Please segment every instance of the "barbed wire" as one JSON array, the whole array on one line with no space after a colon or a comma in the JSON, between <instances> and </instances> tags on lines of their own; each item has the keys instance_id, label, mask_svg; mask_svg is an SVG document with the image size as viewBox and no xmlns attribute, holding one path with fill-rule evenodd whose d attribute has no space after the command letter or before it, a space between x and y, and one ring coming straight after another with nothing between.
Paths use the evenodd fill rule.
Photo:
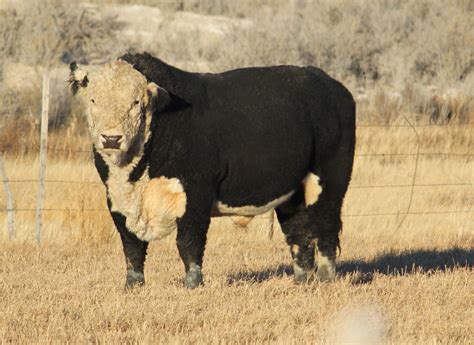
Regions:
<instances>
[{"instance_id":1,"label":"barbed wire","mask_svg":"<svg viewBox=\"0 0 474 345\"><path fill-rule=\"evenodd\" d=\"M366 217L387 216L394 216L415 215L423 215L444 214L452 214L473 213L474 211L474 210L449 210L447 211L424 211L410 212L384 213L380 213L358 214L354 214L340 215L343 217Z\"/></svg>"},{"instance_id":2,"label":"barbed wire","mask_svg":"<svg viewBox=\"0 0 474 345\"><path fill-rule=\"evenodd\" d=\"M422 127L437 128L442 127L440 128L449 127L468 127L474 125L474 123L468 122L466 123L447 123L433 124L435 123L427 124L414 124L414 127ZM410 128L410 126L406 124L386 124L382 123L378 124L360 123L357 123L355 127L386 127L401 128L405 127ZM1 114L0 118L5 117L18 117L18 115L14 114ZM175 0L171 0L169 1L173 1Z\"/></svg>"},{"instance_id":3,"label":"barbed wire","mask_svg":"<svg viewBox=\"0 0 474 345\"><path fill-rule=\"evenodd\" d=\"M420 124L412 125L416 128L433 128L454 127L468 127L474 125L474 123L452 123L450 124ZM356 124L356 127L386 127L391 128L389 127L398 128L412 128L412 126L406 124L365 124L361 123L363 124Z\"/></svg>"},{"instance_id":4,"label":"barbed wire","mask_svg":"<svg viewBox=\"0 0 474 345\"><path fill-rule=\"evenodd\" d=\"M474 153L452 153L446 152L448 153L438 152L421 152L419 153L361 153L353 155L356 157L374 156L376 157L379 156L474 156Z\"/></svg>"},{"instance_id":5,"label":"barbed wire","mask_svg":"<svg viewBox=\"0 0 474 345\"><path fill-rule=\"evenodd\" d=\"M430 184L399 184L377 185L361 185L349 186L348 189L359 189L382 188L392 188L417 187L441 187L470 186L474 186L473 183L434 183ZM45 180L45 183L55 183L78 184L82 184L103 185L103 183L98 181L92 181L70 180ZM37 179L24 179L20 180L8 180L9 183L36 183L40 181ZM0 180L0 182L8 182L5 180Z\"/></svg>"},{"instance_id":6,"label":"barbed wire","mask_svg":"<svg viewBox=\"0 0 474 345\"><path fill-rule=\"evenodd\" d=\"M406 213L407 212L396 212L376 213L346 214L342 214L341 217L365 217L388 216L418 215L448 214L455 214L474 213L474 210L449 210L445 211L414 211ZM109 212L109 210L105 208L101 209L86 209L76 208L72 209L60 208L43 208L42 211L55 212ZM36 208L16 208L12 209L6 209L0 210L0 213L11 211L30 212L36 211ZM255 216L258 218L260 215Z\"/></svg>"},{"instance_id":7,"label":"barbed wire","mask_svg":"<svg viewBox=\"0 0 474 345\"><path fill-rule=\"evenodd\" d=\"M89 184L100 185L104 183L96 181L91 181L71 180L46 180L43 182L48 183L58 183L79 184ZM37 179L22 179L20 180L8 180L9 183L36 183L40 181ZM1 180L0 181L1 182L5 182L7 181Z\"/></svg>"},{"instance_id":8,"label":"barbed wire","mask_svg":"<svg viewBox=\"0 0 474 345\"><path fill-rule=\"evenodd\" d=\"M363 185L349 186L349 189L361 189L382 188L397 188L418 187L442 187L469 186L473 186L473 184L471 183L442 183L444 184L438 183L439 184L434 183L432 184L409 184L387 185Z\"/></svg>"},{"instance_id":9,"label":"barbed wire","mask_svg":"<svg viewBox=\"0 0 474 345\"><path fill-rule=\"evenodd\" d=\"M415 125L407 121L407 124L394 124L390 125L382 124L357 124L357 127L371 127L378 128L382 127L405 128L410 128L415 134L417 138L417 143L416 152L397 153L389 152L385 153L375 152L374 153L368 152L356 153L354 157L416 157L415 165L411 184L362 185L352 185L347 188L352 190L361 189L396 188L411 188L408 206L406 211L389 212L342 214L341 216L345 218L372 217L403 217L397 226L401 226L407 216L415 215L417 216L443 214L468 214L474 212L472 209L466 210L452 210L438 211L434 210L420 211L411 211L411 205L415 188L432 187L437 188L474 186L473 184L465 182L453 183L415 183L419 158L425 156L454 157L470 157L474 156L474 152L420 152L420 138L415 128L440 128L465 126L466 127L472 126L472 123L464 124L447 124L435 125L431 124L421 125ZM109 212L107 208L43 208L42 211L49 212ZM101 181L67 180L45 180L46 183L89 185L102 185ZM86 154L92 156L94 151L87 149L84 150L80 149L56 148L48 148L48 152L55 152L69 154ZM35 212L37 208L8 208L6 209L0 209L0 213L15 211L22 212ZM39 179L22 179L10 180L9 178L8 183L38 183ZM39 147L33 147L32 150L39 150ZM0 180L3 183L8 181Z\"/></svg>"},{"instance_id":10,"label":"barbed wire","mask_svg":"<svg viewBox=\"0 0 474 345\"><path fill-rule=\"evenodd\" d=\"M357 157L363 157L372 156L376 157L393 156L449 156L468 156L466 157L474 156L474 152L422 152L418 153L414 152L400 153L393 153L389 152L385 153L372 153L355 153L354 156ZM86 153L92 155L94 151L90 150L80 150L66 149L48 148L48 152L54 152L75 153ZM40 149L35 147L35 151Z\"/></svg>"}]
</instances>

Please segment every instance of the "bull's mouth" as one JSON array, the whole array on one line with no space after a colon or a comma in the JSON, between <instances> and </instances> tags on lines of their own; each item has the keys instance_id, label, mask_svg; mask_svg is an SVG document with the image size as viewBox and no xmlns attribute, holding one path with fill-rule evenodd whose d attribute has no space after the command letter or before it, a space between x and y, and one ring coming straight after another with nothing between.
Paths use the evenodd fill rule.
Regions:
<instances>
[{"instance_id":1,"label":"bull's mouth","mask_svg":"<svg viewBox=\"0 0 474 345\"><path fill-rule=\"evenodd\" d=\"M121 149L124 145L124 139L125 139L123 135L109 135L101 134L100 137L100 141L102 148L105 152L107 150L114 151L121 150Z\"/></svg>"},{"instance_id":2,"label":"bull's mouth","mask_svg":"<svg viewBox=\"0 0 474 345\"><path fill-rule=\"evenodd\" d=\"M120 150L121 143L114 141L116 142L112 142L108 141L104 143L103 142L103 147L106 151L107 149L111 150Z\"/></svg>"}]
</instances>

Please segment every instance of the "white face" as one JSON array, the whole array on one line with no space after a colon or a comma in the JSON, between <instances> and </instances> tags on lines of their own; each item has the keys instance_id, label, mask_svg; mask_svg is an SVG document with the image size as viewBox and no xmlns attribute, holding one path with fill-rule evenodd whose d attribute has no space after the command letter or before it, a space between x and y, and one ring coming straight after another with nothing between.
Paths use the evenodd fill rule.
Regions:
<instances>
[{"instance_id":1,"label":"white face","mask_svg":"<svg viewBox=\"0 0 474 345\"><path fill-rule=\"evenodd\" d=\"M70 81L76 89L80 91L81 96L86 103L88 127L93 142L97 150L109 154L115 154L128 151L134 146L142 145L147 138L147 132L151 119L151 99L157 95L158 86L153 83L148 84L145 77L128 63L119 60L90 73L77 69L72 69Z\"/></svg>"}]
</instances>

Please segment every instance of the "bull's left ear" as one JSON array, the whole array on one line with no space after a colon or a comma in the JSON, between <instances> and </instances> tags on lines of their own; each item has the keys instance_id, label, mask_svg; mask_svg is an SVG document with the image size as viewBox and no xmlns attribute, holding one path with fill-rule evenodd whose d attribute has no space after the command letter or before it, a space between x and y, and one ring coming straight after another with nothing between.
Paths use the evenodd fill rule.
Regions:
<instances>
[{"instance_id":1,"label":"bull's left ear","mask_svg":"<svg viewBox=\"0 0 474 345\"><path fill-rule=\"evenodd\" d=\"M147 86L147 93L149 98L157 97L158 95L159 90L159 86L155 83L153 82L149 82Z\"/></svg>"},{"instance_id":2,"label":"bull's left ear","mask_svg":"<svg viewBox=\"0 0 474 345\"><path fill-rule=\"evenodd\" d=\"M148 83L147 88L148 104L155 108L163 109L170 101L170 96L167 90L159 86L155 83L152 82Z\"/></svg>"},{"instance_id":3,"label":"bull's left ear","mask_svg":"<svg viewBox=\"0 0 474 345\"><path fill-rule=\"evenodd\" d=\"M83 70L79 68L76 62L72 62L70 65L70 72L68 80L71 90L74 96L77 93L80 88L86 87L89 81L88 78L88 72Z\"/></svg>"}]
</instances>

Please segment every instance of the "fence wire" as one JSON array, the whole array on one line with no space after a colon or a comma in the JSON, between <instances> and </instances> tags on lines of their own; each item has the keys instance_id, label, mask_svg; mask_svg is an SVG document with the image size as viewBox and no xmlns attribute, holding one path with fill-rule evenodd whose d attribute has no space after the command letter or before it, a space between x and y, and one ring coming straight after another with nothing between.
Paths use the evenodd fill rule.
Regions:
<instances>
[{"instance_id":1,"label":"fence wire","mask_svg":"<svg viewBox=\"0 0 474 345\"><path fill-rule=\"evenodd\" d=\"M413 183L407 184L366 185L350 185L348 190L367 189L407 188L411 188L409 203L406 211L351 214L344 214L341 216L346 218L365 217L403 217L400 225L407 216L416 216L446 214L466 214L473 213L474 209L448 210L438 211L434 210L420 211L411 211L411 203L415 188L423 188L468 187L472 188L473 184L469 182L451 183L439 183L417 184L415 183L417 172L418 159L425 156L434 157L470 157L474 156L474 152L419 152L420 146L420 142L417 128L430 128L463 127L468 127L473 125L472 123L464 124L434 125L413 125L406 119L407 124L397 124L393 125L379 124L358 124L357 127L362 128L378 128L382 127L387 128L409 128L413 131L417 138L417 152L395 153L390 152L382 153L378 152L356 153L354 157L416 157L416 162L412 178ZM108 212L107 208L90 209L84 208L43 208L42 211L51 212L88 212L92 213L97 212ZM102 182L98 181L70 180L45 180L46 183L63 184L98 185L102 185ZM54 152L72 154L86 154L92 157L93 153L92 150L62 149L58 148L49 148L47 152ZM8 179L8 183L38 183L39 179ZM36 208L10 208L0 210L0 213L9 211L30 212L36 211ZM39 150L39 147L34 147L33 150Z\"/></svg>"}]
</instances>

